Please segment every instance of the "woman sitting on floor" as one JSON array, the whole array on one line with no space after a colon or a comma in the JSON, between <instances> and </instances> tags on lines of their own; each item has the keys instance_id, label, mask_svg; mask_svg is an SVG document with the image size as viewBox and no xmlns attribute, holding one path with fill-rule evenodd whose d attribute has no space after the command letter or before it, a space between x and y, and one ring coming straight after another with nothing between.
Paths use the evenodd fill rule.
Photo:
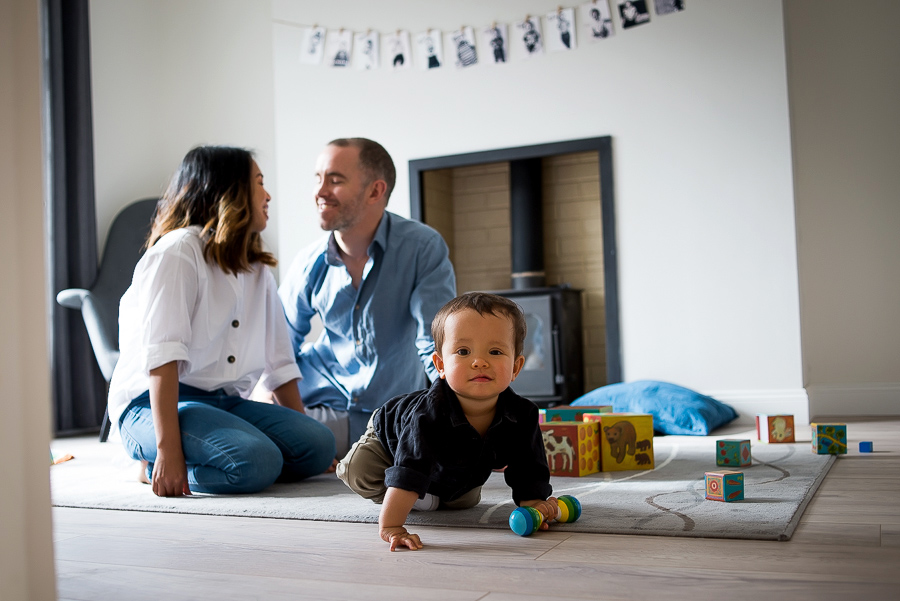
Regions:
<instances>
[{"instance_id":1,"label":"woman sitting on floor","mask_svg":"<svg viewBox=\"0 0 900 601\"><path fill-rule=\"evenodd\" d=\"M228 147L200 147L189 151L158 206L145 253L135 268L133 281L120 302L120 356L110 386L109 412L114 438L119 435L129 455L145 463L143 475L158 496L177 496L195 492L236 494L260 491L277 481L295 481L326 471L336 454L332 431L305 414L296 383L299 375L271 267L277 260L262 248L261 233L267 225L269 196L264 187L262 173L249 151ZM277 405L247 400L257 381L273 392Z\"/></svg>"}]
</instances>

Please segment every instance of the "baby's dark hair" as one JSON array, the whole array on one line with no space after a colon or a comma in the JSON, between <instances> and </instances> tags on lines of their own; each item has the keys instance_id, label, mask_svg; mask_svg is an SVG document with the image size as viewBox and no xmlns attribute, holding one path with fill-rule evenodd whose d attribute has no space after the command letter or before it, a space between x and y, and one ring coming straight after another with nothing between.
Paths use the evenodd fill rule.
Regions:
<instances>
[{"instance_id":1,"label":"baby's dark hair","mask_svg":"<svg viewBox=\"0 0 900 601\"><path fill-rule=\"evenodd\" d=\"M474 310L481 315L490 314L498 317L505 316L512 322L514 337L516 357L522 356L524 348L524 343L527 332L525 317L520 307L513 301L504 297L493 294L481 292L469 292L455 298L443 306L437 313L432 322L431 329L436 351L440 354L444 338L444 331L447 318L453 314L468 309Z\"/></svg>"}]
</instances>

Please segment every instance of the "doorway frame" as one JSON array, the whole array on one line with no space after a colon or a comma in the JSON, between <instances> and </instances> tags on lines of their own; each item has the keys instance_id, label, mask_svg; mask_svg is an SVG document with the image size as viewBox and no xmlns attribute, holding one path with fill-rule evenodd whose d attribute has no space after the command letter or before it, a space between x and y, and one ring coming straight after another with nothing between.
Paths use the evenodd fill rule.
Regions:
<instances>
[{"instance_id":1,"label":"doorway frame","mask_svg":"<svg viewBox=\"0 0 900 601\"><path fill-rule=\"evenodd\" d=\"M410 214L412 219L423 221L424 213L423 185L424 172L437 170L524 159L541 158L572 153L596 151L598 155L598 165L600 180L600 194L603 246L604 283L605 301L606 362L607 384L622 382L621 336L620 331L616 229L611 135L567 141L418 159L409 161Z\"/></svg>"}]
</instances>

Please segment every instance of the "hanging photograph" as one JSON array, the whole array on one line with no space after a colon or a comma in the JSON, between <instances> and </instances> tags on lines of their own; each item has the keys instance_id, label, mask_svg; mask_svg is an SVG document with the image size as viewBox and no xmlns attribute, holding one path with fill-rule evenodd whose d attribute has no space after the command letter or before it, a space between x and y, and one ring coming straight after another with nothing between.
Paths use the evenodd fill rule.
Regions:
<instances>
[{"instance_id":1,"label":"hanging photograph","mask_svg":"<svg viewBox=\"0 0 900 601\"><path fill-rule=\"evenodd\" d=\"M325 51L326 60L328 65L334 67L341 68L349 66L353 35L352 31L342 29L337 31L329 31L326 36Z\"/></svg>"},{"instance_id":2,"label":"hanging photograph","mask_svg":"<svg viewBox=\"0 0 900 601\"><path fill-rule=\"evenodd\" d=\"M354 33L353 56L352 62L357 69L364 70L368 70L377 69L379 65L379 33L375 31L371 31L364 33Z\"/></svg>"},{"instance_id":3,"label":"hanging photograph","mask_svg":"<svg viewBox=\"0 0 900 601\"><path fill-rule=\"evenodd\" d=\"M525 21L516 23L516 30L521 46L526 56L530 57L538 55L543 52L543 43L541 31L541 26L539 18L528 17Z\"/></svg>"},{"instance_id":4,"label":"hanging photograph","mask_svg":"<svg viewBox=\"0 0 900 601\"><path fill-rule=\"evenodd\" d=\"M457 68L465 68L477 64L477 54L475 46L474 30L470 27L465 27L459 30L455 31L451 35Z\"/></svg>"},{"instance_id":5,"label":"hanging photograph","mask_svg":"<svg viewBox=\"0 0 900 601\"><path fill-rule=\"evenodd\" d=\"M676 12L684 11L684 4L683 0L655 0L656 11L657 15L664 15Z\"/></svg>"},{"instance_id":6,"label":"hanging photograph","mask_svg":"<svg viewBox=\"0 0 900 601\"><path fill-rule=\"evenodd\" d=\"M489 64L505 63L508 59L508 27L504 24L496 24L496 23L483 29L481 33L481 47L484 49L491 48L487 60L483 61Z\"/></svg>"},{"instance_id":7,"label":"hanging photograph","mask_svg":"<svg viewBox=\"0 0 900 601\"><path fill-rule=\"evenodd\" d=\"M645 0L618 0L618 8L623 30L649 22L650 16Z\"/></svg>"},{"instance_id":8,"label":"hanging photograph","mask_svg":"<svg viewBox=\"0 0 900 601\"><path fill-rule=\"evenodd\" d=\"M387 55L387 59L391 67L396 70L411 68L411 53L410 36L408 31L398 31L393 34L388 34L384 36Z\"/></svg>"},{"instance_id":9,"label":"hanging photograph","mask_svg":"<svg viewBox=\"0 0 900 601\"><path fill-rule=\"evenodd\" d=\"M427 70L441 67L443 65L442 38L442 32L437 29L419 33L416 37L417 62L421 68Z\"/></svg>"},{"instance_id":10,"label":"hanging photograph","mask_svg":"<svg viewBox=\"0 0 900 601\"><path fill-rule=\"evenodd\" d=\"M547 23L546 41L548 51L552 52L556 52L572 50L576 47L575 32L575 10L572 8L564 9L560 9L546 15Z\"/></svg>"},{"instance_id":11,"label":"hanging photograph","mask_svg":"<svg viewBox=\"0 0 900 601\"><path fill-rule=\"evenodd\" d=\"M613 25L611 17L608 0L593 1L594 2L580 6L580 22L582 25L585 38L593 42L601 41L614 35Z\"/></svg>"},{"instance_id":12,"label":"hanging photograph","mask_svg":"<svg viewBox=\"0 0 900 601\"><path fill-rule=\"evenodd\" d=\"M322 27L303 28L302 36L300 58L300 62L304 64L321 64L324 56L324 46L326 30Z\"/></svg>"}]
</instances>

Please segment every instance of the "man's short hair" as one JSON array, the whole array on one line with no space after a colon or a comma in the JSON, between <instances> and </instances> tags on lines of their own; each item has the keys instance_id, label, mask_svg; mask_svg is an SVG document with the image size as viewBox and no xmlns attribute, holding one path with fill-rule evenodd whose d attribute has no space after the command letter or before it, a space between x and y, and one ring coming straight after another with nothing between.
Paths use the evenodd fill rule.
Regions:
<instances>
[{"instance_id":1,"label":"man's short hair","mask_svg":"<svg viewBox=\"0 0 900 601\"><path fill-rule=\"evenodd\" d=\"M332 141L327 144L343 148L351 146L359 150L359 166L368 179L368 183L379 179L385 181L386 185L385 200L388 201L396 183L396 170L393 162L389 154L381 144L366 138L353 137L355 138L340 138Z\"/></svg>"},{"instance_id":2,"label":"man's short hair","mask_svg":"<svg viewBox=\"0 0 900 601\"><path fill-rule=\"evenodd\" d=\"M476 311L481 315L490 314L498 317L505 316L511 321L513 327L515 352L516 357L523 355L527 327L525 317L520 307L514 301L498 295L481 292L470 292L459 296L450 301L439 310L432 322L431 330L436 352L440 353L443 345L445 324L450 315L469 309Z\"/></svg>"}]
</instances>

